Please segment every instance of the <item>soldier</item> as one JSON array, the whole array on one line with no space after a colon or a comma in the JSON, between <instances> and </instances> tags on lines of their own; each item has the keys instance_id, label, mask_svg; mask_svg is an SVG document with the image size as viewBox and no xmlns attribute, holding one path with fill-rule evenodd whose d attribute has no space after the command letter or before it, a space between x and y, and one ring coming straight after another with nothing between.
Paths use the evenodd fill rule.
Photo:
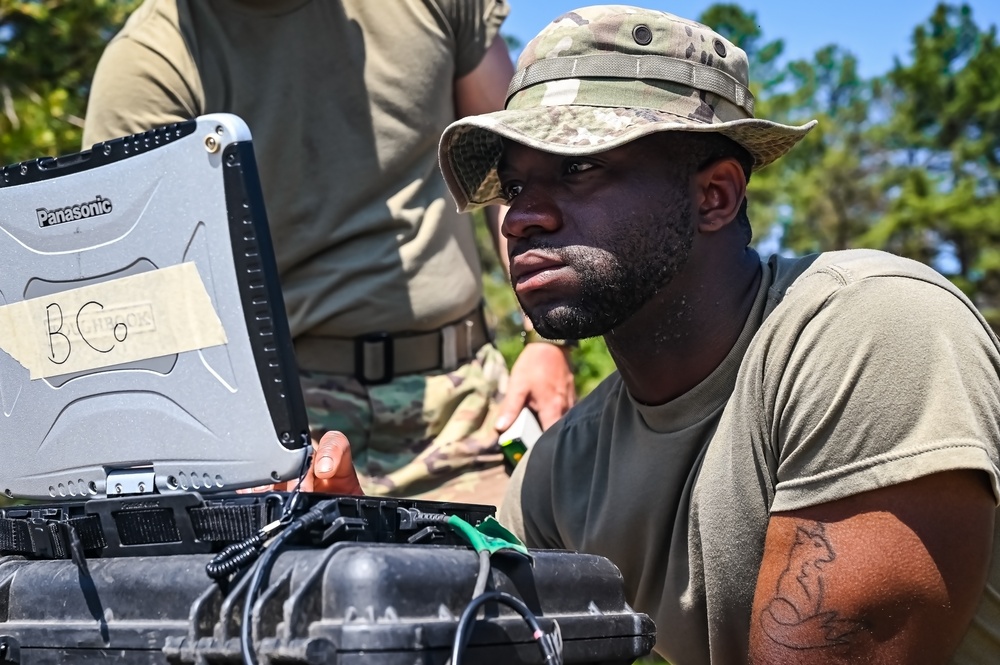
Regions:
<instances>
[{"instance_id":1,"label":"soldier","mask_svg":"<svg viewBox=\"0 0 1000 665\"><path fill-rule=\"evenodd\" d=\"M1000 530L993 529L1000 490L1000 343L966 296L930 267L865 249L763 261L751 247L746 191L749 176L790 150L814 125L789 126L754 117L746 54L708 27L658 11L612 6L583 8L555 20L523 50L504 111L459 120L444 131L439 154L447 182L461 209L502 201L511 206L503 223L518 300L541 334L556 337L604 336L619 370L542 436L516 468L500 516L531 547L567 548L608 556L622 570L628 601L657 621L657 651L673 663L991 663L1000 660Z\"/></svg>"}]
</instances>

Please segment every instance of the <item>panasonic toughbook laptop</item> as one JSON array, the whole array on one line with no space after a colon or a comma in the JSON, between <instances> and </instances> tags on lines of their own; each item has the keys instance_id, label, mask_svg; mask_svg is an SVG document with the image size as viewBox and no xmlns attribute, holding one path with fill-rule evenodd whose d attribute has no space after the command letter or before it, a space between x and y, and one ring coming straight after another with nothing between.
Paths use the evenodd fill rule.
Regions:
<instances>
[{"instance_id":1,"label":"panasonic toughbook laptop","mask_svg":"<svg viewBox=\"0 0 1000 665\"><path fill-rule=\"evenodd\" d=\"M263 484L298 476L308 449L308 428L248 128L234 115L216 114L95 145L91 150L61 158L45 158L4 168L0 177L0 261L0 492L10 497L63 501L150 493L213 492Z\"/></svg>"}]
</instances>

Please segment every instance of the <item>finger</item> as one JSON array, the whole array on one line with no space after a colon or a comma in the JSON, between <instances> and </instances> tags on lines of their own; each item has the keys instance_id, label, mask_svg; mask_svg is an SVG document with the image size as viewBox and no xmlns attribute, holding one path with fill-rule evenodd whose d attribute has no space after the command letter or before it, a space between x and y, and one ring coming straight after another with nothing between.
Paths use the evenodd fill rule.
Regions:
<instances>
[{"instance_id":1,"label":"finger","mask_svg":"<svg viewBox=\"0 0 1000 665\"><path fill-rule=\"evenodd\" d=\"M357 473L354 468L348 439L341 432L327 432L317 445L312 466L303 484L304 491L332 494L364 495Z\"/></svg>"},{"instance_id":2,"label":"finger","mask_svg":"<svg viewBox=\"0 0 1000 665\"><path fill-rule=\"evenodd\" d=\"M345 435L335 430L324 434L319 443L315 455L315 460L313 465L315 474L318 479L326 479L345 476L347 471L353 472L353 465L349 442Z\"/></svg>"},{"instance_id":3,"label":"finger","mask_svg":"<svg viewBox=\"0 0 1000 665\"><path fill-rule=\"evenodd\" d=\"M510 427L521 411L527 405L528 389L516 388L509 388L506 396L499 408L499 413L495 425L497 431L502 432Z\"/></svg>"},{"instance_id":4,"label":"finger","mask_svg":"<svg viewBox=\"0 0 1000 665\"><path fill-rule=\"evenodd\" d=\"M546 430L558 421L564 414L567 409L564 400L558 399L547 401L545 407L538 411L538 419L541 426L542 430Z\"/></svg>"}]
</instances>

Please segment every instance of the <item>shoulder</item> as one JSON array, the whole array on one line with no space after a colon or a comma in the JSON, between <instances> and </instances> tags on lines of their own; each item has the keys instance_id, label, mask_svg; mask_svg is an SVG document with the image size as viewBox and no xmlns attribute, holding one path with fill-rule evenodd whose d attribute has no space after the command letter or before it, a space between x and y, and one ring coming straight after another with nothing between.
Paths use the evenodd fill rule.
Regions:
<instances>
[{"instance_id":1,"label":"shoulder","mask_svg":"<svg viewBox=\"0 0 1000 665\"><path fill-rule=\"evenodd\" d=\"M769 318L765 325L790 324L806 325L821 313L833 310L844 316L866 319L872 314L881 319L903 313L908 320L945 321L938 306L952 313L958 312L964 325L974 322L988 330L988 325L970 300L942 274L922 263L877 250L845 250L824 253L796 260L772 261L777 273L776 286L782 282L782 274L789 278L771 296L781 304L773 311L781 315Z\"/></svg>"},{"instance_id":2,"label":"shoulder","mask_svg":"<svg viewBox=\"0 0 1000 665\"><path fill-rule=\"evenodd\" d=\"M98 142L197 116L203 112L204 93L200 75L191 50L192 38L182 32L192 30L189 20L181 21L179 16L190 9L182 0L146 0L129 18L122 30L112 39L101 56L92 81L83 131L83 145L88 147Z\"/></svg>"},{"instance_id":3,"label":"shoulder","mask_svg":"<svg viewBox=\"0 0 1000 665\"><path fill-rule=\"evenodd\" d=\"M506 0L421 0L421 4L425 4L434 8L444 15L457 18L468 15L483 17L487 17L498 14L504 18L509 12L509 7Z\"/></svg>"},{"instance_id":4,"label":"shoulder","mask_svg":"<svg viewBox=\"0 0 1000 665\"><path fill-rule=\"evenodd\" d=\"M190 46L191 40L185 37L185 32L192 29L190 25L182 26L179 14L186 10L175 0L147 0L132 14L118 33L111 39L101 57L95 76L100 86L106 87L108 77L123 77L135 79L171 81L180 74L186 80L192 78L196 71Z\"/></svg>"},{"instance_id":5,"label":"shoulder","mask_svg":"<svg viewBox=\"0 0 1000 665\"><path fill-rule=\"evenodd\" d=\"M761 327L744 362L748 407L762 413L760 440L774 463L777 483L772 511L792 510L899 483L928 473L959 468L980 468L995 478L1000 436L1000 343L982 316L965 295L938 272L917 262L876 251L858 250L818 255L785 291L784 298Z\"/></svg>"},{"instance_id":6,"label":"shoulder","mask_svg":"<svg viewBox=\"0 0 1000 665\"><path fill-rule=\"evenodd\" d=\"M425 5L436 17L449 34L456 48L459 67L456 75L461 76L475 68L481 59L486 50L498 35L500 26L509 14L509 7L506 0L424 0L416 4Z\"/></svg>"},{"instance_id":7,"label":"shoulder","mask_svg":"<svg viewBox=\"0 0 1000 665\"><path fill-rule=\"evenodd\" d=\"M938 286L958 297L963 297L960 291L942 275L931 267L913 260L877 250L858 249L828 252L802 259L807 265L789 287L788 291L803 290L806 283L828 291L859 284L867 280L886 278L899 278L896 282L902 289L910 280ZM826 283L823 287L818 286L820 282Z\"/></svg>"},{"instance_id":8,"label":"shoulder","mask_svg":"<svg viewBox=\"0 0 1000 665\"><path fill-rule=\"evenodd\" d=\"M143 46L162 52L164 47L177 46L184 46L179 16L180 11L176 0L145 0L130 16L123 27L111 40L108 47L117 46L124 41Z\"/></svg>"}]
</instances>

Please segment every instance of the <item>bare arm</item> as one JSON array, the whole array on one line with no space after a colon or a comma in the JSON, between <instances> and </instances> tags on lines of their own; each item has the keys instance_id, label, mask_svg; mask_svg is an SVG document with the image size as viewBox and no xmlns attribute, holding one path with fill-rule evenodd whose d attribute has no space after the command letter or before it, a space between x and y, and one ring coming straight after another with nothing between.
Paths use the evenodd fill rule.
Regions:
<instances>
[{"instance_id":1,"label":"bare arm","mask_svg":"<svg viewBox=\"0 0 1000 665\"><path fill-rule=\"evenodd\" d=\"M488 48L479 64L470 72L455 80L454 87L455 110L457 118L500 110L504 107L507 89L515 71L506 44L499 34Z\"/></svg>"},{"instance_id":2,"label":"bare arm","mask_svg":"<svg viewBox=\"0 0 1000 665\"><path fill-rule=\"evenodd\" d=\"M750 627L750 661L756 665L774 664L893 663L946 663L965 634L985 584L991 552L995 506L984 473L977 471L949 471L809 508L772 515L766 535L764 557L758 577Z\"/></svg>"}]
</instances>

